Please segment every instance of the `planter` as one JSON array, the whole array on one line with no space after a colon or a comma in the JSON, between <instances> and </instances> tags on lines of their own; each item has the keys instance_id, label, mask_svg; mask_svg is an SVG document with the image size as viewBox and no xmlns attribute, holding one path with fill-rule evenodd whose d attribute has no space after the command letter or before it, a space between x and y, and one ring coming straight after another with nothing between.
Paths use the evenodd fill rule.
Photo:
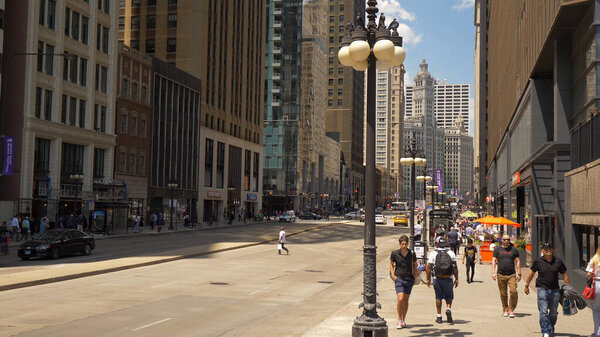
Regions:
<instances>
[{"instance_id":1,"label":"planter","mask_svg":"<svg viewBox=\"0 0 600 337\"><path fill-rule=\"evenodd\" d=\"M520 264L521 268L527 267L527 259L528 251L526 250L519 250L518 248L519 256Z\"/></svg>"}]
</instances>

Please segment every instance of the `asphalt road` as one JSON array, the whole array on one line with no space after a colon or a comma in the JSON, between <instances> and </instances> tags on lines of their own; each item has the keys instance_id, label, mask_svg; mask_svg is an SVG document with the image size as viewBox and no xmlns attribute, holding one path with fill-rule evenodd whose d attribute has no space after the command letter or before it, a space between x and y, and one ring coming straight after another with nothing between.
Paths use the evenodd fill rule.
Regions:
<instances>
[{"instance_id":1,"label":"asphalt road","mask_svg":"<svg viewBox=\"0 0 600 337\"><path fill-rule=\"evenodd\" d=\"M0 336L18 335L23 336L236 336L300 336L358 296L361 290L363 225L346 223L297 234L288 238L291 255L277 255L276 243L261 245L151 266L3 292L2 299L0 321ZM0 269L27 268L56 263L85 263L89 261L144 254L158 254L165 251L216 239L225 236L232 240L248 241L275 238L280 224L271 223L242 227L231 227L193 232L106 240L98 240L97 252L89 257L80 256L53 261L42 260L22 262L8 261L9 267ZM379 260L385 266L391 250L396 248L398 235L406 232L406 228L395 228L391 225L377 227ZM285 225L288 232L318 223L309 221Z\"/></svg>"}]
</instances>

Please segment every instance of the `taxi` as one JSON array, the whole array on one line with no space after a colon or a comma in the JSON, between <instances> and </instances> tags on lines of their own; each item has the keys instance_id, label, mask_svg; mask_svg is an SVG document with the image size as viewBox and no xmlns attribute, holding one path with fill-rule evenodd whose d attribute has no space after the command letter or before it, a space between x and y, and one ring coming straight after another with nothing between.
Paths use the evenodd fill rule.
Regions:
<instances>
[{"instance_id":1,"label":"taxi","mask_svg":"<svg viewBox=\"0 0 600 337\"><path fill-rule=\"evenodd\" d=\"M408 224L407 218L406 215L402 214L401 214L394 216L394 226L402 225L407 226Z\"/></svg>"}]
</instances>

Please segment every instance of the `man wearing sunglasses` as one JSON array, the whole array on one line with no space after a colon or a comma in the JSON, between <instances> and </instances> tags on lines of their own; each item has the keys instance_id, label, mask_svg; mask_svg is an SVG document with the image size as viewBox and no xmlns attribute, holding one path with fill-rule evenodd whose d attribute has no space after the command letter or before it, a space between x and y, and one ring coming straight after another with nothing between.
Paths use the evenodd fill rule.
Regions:
<instances>
[{"instance_id":1,"label":"man wearing sunglasses","mask_svg":"<svg viewBox=\"0 0 600 337\"><path fill-rule=\"evenodd\" d=\"M510 236L504 235L502 238L502 245L494 249L492 264L492 279L497 280L499 289L501 302L503 307L503 317L515 318L514 311L517 305L518 301L517 283L521 280L519 253L510 241ZM510 302L509 300L508 291L510 294Z\"/></svg>"},{"instance_id":2,"label":"man wearing sunglasses","mask_svg":"<svg viewBox=\"0 0 600 337\"><path fill-rule=\"evenodd\" d=\"M566 267L561 259L553 255L554 251L552 243L544 243L542 246L542 256L535 259L530 269L530 272L525 282L525 286L524 291L527 296L529 293L529 286L536 272L538 273L535 285L537 289L537 301L540 317L539 322L544 337L548 337L554 332L554 328L557 320L560 295L560 290L558 282L558 277L561 273L566 284L570 284Z\"/></svg>"}]
</instances>

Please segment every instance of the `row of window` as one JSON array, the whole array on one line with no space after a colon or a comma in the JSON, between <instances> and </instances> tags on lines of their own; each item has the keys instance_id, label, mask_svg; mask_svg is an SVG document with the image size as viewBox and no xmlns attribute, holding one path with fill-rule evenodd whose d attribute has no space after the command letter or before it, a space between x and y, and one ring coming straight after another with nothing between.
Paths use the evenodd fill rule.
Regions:
<instances>
[{"instance_id":1,"label":"row of window","mask_svg":"<svg viewBox=\"0 0 600 337\"><path fill-rule=\"evenodd\" d=\"M130 152L128 156L126 151L119 151L119 165L118 170L120 173L124 173L142 175L146 174L146 154L131 153ZM129 161L126 159L129 157Z\"/></svg>"},{"instance_id":2,"label":"row of window","mask_svg":"<svg viewBox=\"0 0 600 337\"><path fill-rule=\"evenodd\" d=\"M177 39L175 38L167 38L166 42L167 44L166 48L168 53L173 53L177 51ZM156 47L156 40L154 39L146 39L145 44L145 52L148 53L155 53ZM133 49L140 50L140 41L136 39L132 39L131 41L130 39L130 47Z\"/></svg>"},{"instance_id":3,"label":"row of window","mask_svg":"<svg viewBox=\"0 0 600 337\"><path fill-rule=\"evenodd\" d=\"M330 5L329 9L330 13L335 12L335 5ZM344 6L345 8L344 4L340 4L339 6L339 10L340 12L344 11Z\"/></svg>"},{"instance_id":4,"label":"row of window","mask_svg":"<svg viewBox=\"0 0 600 337\"><path fill-rule=\"evenodd\" d=\"M328 107L333 107L334 105L334 100L330 99L328 101ZM337 106L341 106L343 105L343 101L342 99L338 99L337 102Z\"/></svg>"},{"instance_id":5,"label":"row of window","mask_svg":"<svg viewBox=\"0 0 600 337\"><path fill-rule=\"evenodd\" d=\"M109 39L109 28L105 27L101 24L97 24L97 28L96 45L97 50L102 52L106 54L108 54Z\"/></svg>"},{"instance_id":6,"label":"row of window","mask_svg":"<svg viewBox=\"0 0 600 337\"><path fill-rule=\"evenodd\" d=\"M133 136L137 136L139 132L139 137L146 138L147 136L147 122L144 115L141 116L139 120L139 127L138 124L138 117L134 116L129 117L127 114L123 113L121 115L121 123L120 134L129 134Z\"/></svg>"},{"instance_id":7,"label":"row of window","mask_svg":"<svg viewBox=\"0 0 600 337\"><path fill-rule=\"evenodd\" d=\"M139 85L137 81L132 81L131 92L131 96L129 93L129 79L123 78L121 84L121 96L125 98L129 98L134 101L138 101L138 100L142 103L147 104L147 89L146 85L142 85L141 92L141 96L140 98Z\"/></svg>"},{"instance_id":8,"label":"row of window","mask_svg":"<svg viewBox=\"0 0 600 337\"><path fill-rule=\"evenodd\" d=\"M62 95L60 122L67 125L76 126L82 128L86 128L86 100L68 96ZM36 118L52 121L52 111L53 91L37 87L36 92L34 112ZM106 132L106 123L107 113L106 106L95 104L94 111L93 129L100 132Z\"/></svg>"},{"instance_id":9,"label":"row of window","mask_svg":"<svg viewBox=\"0 0 600 337\"><path fill-rule=\"evenodd\" d=\"M89 18L67 7L65 11L65 36L69 37L86 45L88 44L88 32Z\"/></svg>"},{"instance_id":10,"label":"row of window","mask_svg":"<svg viewBox=\"0 0 600 337\"><path fill-rule=\"evenodd\" d=\"M335 23L335 16L329 16L329 22L331 23ZM339 14L339 22L344 22L345 17L344 16L342 13L340 16Z\"/></svg>"},{"instance_id":11,"label":"row of window","mask_svg":"<svg viewBox=\"0 0 600 337\"><path fill-rule=\"evenodd\" d=\"M148 14L146 17L146 29L156 29L156 14ZM167 15L167 28L177 28L177 13L171 13ZM140 23L140 16L131 16L131 30L139 30L141 26ZM125 17L120 15L119 20L119 30L125 30Z\"/></svg>"},{"instance_id":12,"label":"row of window","mask_svg":"<svg viewBox=\"0 0 600 337\"><path fill-rule=\"evenodd\" d=\"M87 86L87 68L88 64L87 59L83 58L71 53L69 58L65 57L63 61L63 80L67 81L68 80L75 84L79 84L85 87ZM105 93L107 91L102 91Z\"/></svg>"}]
</instances>

